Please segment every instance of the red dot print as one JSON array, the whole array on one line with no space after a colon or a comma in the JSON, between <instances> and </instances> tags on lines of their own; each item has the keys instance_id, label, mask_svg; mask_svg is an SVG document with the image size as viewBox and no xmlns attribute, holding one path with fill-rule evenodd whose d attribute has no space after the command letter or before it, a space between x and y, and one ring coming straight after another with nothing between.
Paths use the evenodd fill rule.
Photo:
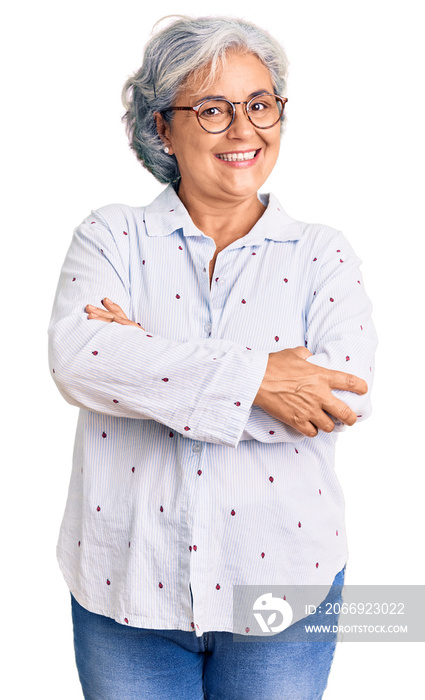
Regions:
<instances>
[{"instance_id":1,"label":"red dot print","mask_svg":"<svg viewBox=\"0 0 425 700\"><path fill-rule=\"evenodd\" d=\"M347 360L345 361L350 361L350 356L347 355L345 359Z\"/></svg>"},{"instance_id":2,"label":"red dot print","mask_svg":"<svg viewBox=\"0 0 425 700\"><path fill-rule=\"evenodd\" d=\"M174 437L174 434L171 430L169 433L169 437L172 438Z\"/></svg>"},{"instance_id":3,"label":"red dot print","mask_svg":"<svg viewBox=\"0 0 425 700\"><path fill-rule=\"evenodd\" d=\"M264 558L265 556L265 552L261 552L261 557Z\"/></svg>"},{"instance_id":4,"label":"red dot print","mask_svg":"<svg viewBox=\"0 0 425 700\"><path fill-rule=\"evenodd\" d=\"M178 249L179 247L179 250L183 250L182 246L179 245Z\"/></svg>"},{"instance_id":5,"label":"red dot print","mask_svg":"<svg viewBox=\"0 0 425 700\"><path fill-rule=\"evenodd\" d=\"M106 583L109 587L110 583L110 580L108 579L107 578Z\"/></svg>"},{"instance_id":6,"label":"red dot print","mask_svg":"<svg viewBox=\"0 0 425 700\"><path fill-rule=\"evenodd\" d=\"M335 252L339 253L342 251L339 249Z\"/></svg>"},{"instance_id":7,"label":"red dot print","mask_svg":"<svg viewBox=\"0 0 425 700\"><path fill-rule=\"evenodd\" d=\"M143 258L142 263L142 265L145 265L145 261Z\"/></svg>"},{"instance_id":8,"label":"red dot print","mask_svg":"<svg viewBox=\"0 0 425 700\"><path fill-rule=\"evenodd\" d=\"M185 426L184 429L185 431L189 431L190 429L190 427L189 426Z\"/></svg>"},{"instance_id":9,"label":"red dot print","mask_svg":"<svg viewBox=\"0 0 425 700\"><path fill-rule=\"evenodd\" d=\"M160 509L160 512L163 512L164 510L162 504L159 509Z\"/></svg>"},{"instance_id":10,"label":"red dot print","mask_svg":"<svg viewBox=\"0 0 425 700\"><path fill-rule=\"evenodd\" d=\"M283 281L286 283L288 282L288 279L286 278L285 277Z\"/></svg>"},{"instance_id":11,"label":"red dot print","mask_svg":"<svg viewBox=\"0 0 425 700\"><path fill-rule=\"evenodd\" d=\"M92 221L91 224L95 224L95 221Z\"/></svg>"},{"instance_id":12,"label":"red dot print","mask_svg":"<svg viewBox=\"0 0 425 700\"><path fill-rule=\"evenodd\" d=\"M330 300L330 302L334 302L334 298L331 297Z\"/></svg>"},{"instance_id":13,"label":"red dot print","mask_svg":"<svg viewBox=\"0 0 425 700\"><path fill-rule=\"evenodd\" d=\"M163 586L162 581L161 583L160 581L158 585L162 590Z\"/></svg>"},{"instance_id":14,"label":"red dot print","mask_svg":"<svg viewBox=\"0 0 425 700\"><path fill-rule=\"evenodd\" d=\"M361 284L360 280L357 280L357 283L360 284Z\"/></svg>"},{"instance_id":15,"label":"red dot print","mask_svg":"<svg viewBox=\"0 0 425 700\"><path fill-rule=\"evenodd\" d=\"M180 299L180 295L178 294L176 294L176 299Z\"/></svg>"},{"instance_id":16,"label":"red dot print","mask_svg":"<svg viewBox=\"0 0 425 700\"><path fill-rule=\"evenodd\" d=\"M275 432L276 431L270 430L269 433L271 435L273 435Z\"/></svg>"},{"instance_id":17,"label":"red dot print","mask_svg":"<svg viewBox=\"0 0 425 700\"><path fill-rule=\"evenodd\" d=\"M235 510L232 509L231 514L233 517L235 514Z\"/></svg>"},{"instance_id":18,"label":"red dot print","mask_svg":"<svg viewBox=\"0 0 425 700\"><path fill-rule=\"evenodd\" d=\"M269 480L272 484L274 482L274 478L273 476L269 476Z\"/></svg>"},{"instance_id":19,"label":"red dot print","mask_svg":"<svg viewBox=\"0 0 425 700\"><path fill-rule=\"evenodd\" d=\"M101 507L99 506L97 506L97 512L100 512L101 511Z\"/></svg>"},{"instance_id":20,"label":"red dot print","mask_svg":"<svg viewBox=\"0 0 425 700\"><path fill-rule=\"evenodd\" d=\"M256 254L256 252L253 252L252 255L255 256Z\"/></svg>"},{"instance_id":21,"label":"red dot print","mask_svg":"<svg viewBox=\"0 0 425 700\"><path fill-rule=\"evenodd\" d=\"M249 627L246 627L245 630L246 633L249 633L250 629Z\"/></svg>"},{"instance_id":22,"label":"red dot print","mask_svg":"<svg viewBox=\"0 0 425 700\"><path fill-rule=\"evenodd\" d=\"M323 494L322 493L321 489L319 489L319 495Z\"/></svg>"},{"instance_id":23,"label":"red dot print","mask_svg":"<svg viewBox=\"0 0 425 700\"><path fill-rule=\"evenodd\" d=\"M360 328L363 332L363 327L364 326L360 325Z\"/></svg>"},{"instance_id":24,"label":"red dot print","mask_svg":"<svg viewBox=\"0 0 425 700\"><path fill-rule=\"evenodd\" d=\"M128 546L130 549L131 545L131 542L128 542Z\"/></svg>"},{"instance_id":25,"label":"red dot print","mask_svg":"<svg viewBox=\"0 0 425 700\"><path fill-rule=\"evenodd\" d=\"M319 563L317 562L316 561L315 567L318 568L319 567Z\"/></svg>"},{"instance_id":26,"label":"red dot print","mask_svg":"<svg viewBox=\"0 0 425 700\"><path fill-rule=\"evenodd\" d=\"M120 402L116 399L115 399L112 401L116 404L117 404Z\"/></svg>"},{"instance_id":27,"label":"red dot print","mask_svg":"<svg viewBox=\"0 0 425 700\"><path fill-rule=\"evenodd\" d=\"M165 377L166 378L162 378L163 383L164 382L168 382L169 380L169 379Z\"/></svg>"},{"instance_id":28,"label":"red dot print","mask_svg":"<svg viewBox=\"0 0 425 700\"><path fill-rule=\"evenodd\" d=\"M246 300L244 299L243 298L241 303L243 304L246 304Z\"/></svg>"},{"instance_id":29,"label":"red dot print","mask_svg":"<svg viewBox=\"0 0 425 700\"><path fill-rule=\"evenodd\" d=\"M283 598L283 600L286 600L286 595L284 595Z\"/></svg>"},{"instance_id":30,"label":"red dot print","mask_svg":"<svg viewBox=\"0 0 425 700\"><path fill-rule=\"evenodd\" d=\"M127 236L129 234L125 231L123 231L123 234Z\"/></svg>"},{"instance_id":31,"label":"red dot print","mask_svg":"<svg viewBox=\"0 0 425 700\"><path fill-rule=\"evenodd\" d=\"M53 375L55 373L55 369L53 367L52 371Z\"/></svg>"},{"instance_id":32,"label":"red dot print","mask_svg":"<svg viewBox=\"0 0 425 700\"><path fill-rule=\"evenodd\" d=\"M216 585L216 590L220 590L220 588L221 588L219 584Z\"/></svg>"},{"instance_id":33,"label":"red dot print","mask_svg":"<svg viewBox=\"0 0 425 700\"><path fill-rule=\"evenodd\" d=\"M197 545L193 545L193 550L196 551L197 551Z\"/></svg>"},{"instance_id":34,"label":"red dot print","mask_svg":"<svg viewBox=\"0 0 425 700\"><path fill-rule=\"evenodd\" d=\"M316 256L313 260L313 261L317 261L317 257Z\"/></svg>"},{"instance_id":35,"label":"red dot print","mask_svg":"<svg viewBox=\"0 0 425 700\"><path fill-rule=\"evenodd\" d=\"M298 527L301 528L301 522L298 522Z\"/></svg>"},{"instance_id":36,"label":"red dot print","mask_svg":"<svg viewBox=\"0 0 425 700\"><path fill-rule=\"evenodd\" d=\"M196 628L195 627L195 625L193 621L192 620L191 625L192 629Z\"/></svg>"},{"instance_id":37,"label":"red dot print","mask_svg":"<svg viewBox=\"0 0 425 700\"><path fill-rule=\"evenodd\" d=\"M124 618L124 621L127 625L129 623L128 618Z\"/></svg>"},{"instance_id":38,"label":"red dot print","mask_svg":"<svg viewBox=\"0 0 425 700\"><path fill-rule=\"evenodd\" d=\"M98 351L92 351L92 353L95 357L96 356L98 355Z\"/></svg>"},{"instance_id":39,"label":"red dot print","mask_svg":"<svg viewBox=\"0 0 425 700\"><path fill-rule=\"evenodd\" d=\"M82 546L81 545L81 541L78 541L78 547Z\"/></svg>"},{"instance_id":40,"label":"red dot print","mask_svg":"<svg viewBox=\"0 0 425 700\"><path fill-rule=\"evenodd\" d=\"M299 453L297 449L298 448L293 448L295 449L295 453L298 454Z\"/></svg>"},{"instance_id":41,"label":"red dot print","mask_svg":"<svg viewBox=\"0 0 425 700\"><path fill-rule=\"evenodd\" d=\"M170 209L169 211L170 213L175 211L173 210L175 209Z\"/></svg>"},{"instance_id":42,"label":"red dot print","mask_svg":"<svg viewBox=\"0 0 425 700\"><path fill-rule=\"evenodd\" d=\"M336 530L336 536L338 536L339 532L338 534L338 530Z\"/></svg>"},{"instance_id":43,"label":"red dot print","mask_svg":"<svg viewBox=\"0 0 425 700\"><path fill-rule=\"evenodd\" d=\"M198 475L200 476L202 474L202 470L200 468L197 472Z\"/></svg>"},{"instance_id":44,"label":"red dot print","mask_svg":"<svg viewBox=\"0 0 425 700\"><path fill-rule=\"evenodd\" d=\"M106 432L103 432L102 434L102 438L106 438L107 436Z\"/></svg>"},{"instance_id":45,"label":"red dot print","mask_svg":"<svg viewBox=\"0 0 425 700\"><path fill-rule=\"evenodd\" d=\"M220 277L216 277L215 280L216 284L218 282L219 278Z\"/></svg>"},{"instance_id":46,"label":"red dot print","mask_svg":"<svg viewBox=\"0 0 425 700\"><path fill-rule=\"evenodd\" d=\"M277 343L279 340L279 336L275 336L275 338L274 338Z\"/></svg>"},{"instance_id":47,"label":"red dot print","mask_svg":"<svg viewBox=\"0 0 425 700\"><path fill-rule=\"evenodd\" d=\"M237 401L233 404L238 407L241 405L241 402L239 401Z\"/></svg>"},{"instance_id":48,"label":"red dot print","mask_svg":"<svg viewBox=\"0 0 425 700\"><path fill-rule=\"evenodd\" d=\"M246 347L247 350L251 350L251 348L250 347Z\"/></svg>"},{"instance_id":49,"label":"red dot print","mask_svg":"<svg viewBox=\"0 0 425 700\"><path fill-rule=\"evenodd\" d=\"M72 280L72 282L76 281L76 280L75 276Z\"/></svg>"},{"instance_id":50,"label":"red dot print","mask_svg":"<svg viewBox=\"0 0 425 700\"><path fill-rule=\"evenodd\" d=\"M133 474L135 471L135 467L133 466L131 470Z\"/></svg>"},{"instance_id":51,"label":"red dot print","mask_svg":"<svg viewBox=\"0 0 425 700\"><path fill-rule=\"evenodd\" d=\"M344 262L343 259L340 259L340 263L343 263Z\"/></svg>"},{"instance_id":52,"label":"red dot print","mask_svg":"<svg viewBox=\"0 0 425 700\"><path fill-rule=\"evenodd\" d=\"M192 549L192 547L190 544L189 546L189 550L191 553Z\"/></svg>"}]
</instances>

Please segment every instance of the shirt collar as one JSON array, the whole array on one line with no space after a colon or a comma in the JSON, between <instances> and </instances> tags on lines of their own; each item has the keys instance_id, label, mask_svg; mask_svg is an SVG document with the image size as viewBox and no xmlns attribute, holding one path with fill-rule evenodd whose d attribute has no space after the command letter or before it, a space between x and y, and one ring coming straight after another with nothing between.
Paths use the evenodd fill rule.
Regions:
<instances>
[{"instance_id":1,"label":"shirt collar","mask_svg":"<svg viewBox=\"0 0 425 700\"><path fill-rule=\"evenodd\" d=\"M175 191L171 183L152 203L145 208L144 217L147 235L151 237L166 236L181 229L185 236L204 236L203 232L195 226L187 210ZM259 194L259 199L266 208L265 212L250 231L243 237L233 243L231 247L240 247L248 245L261 245L265 239L278 241L297 240L301 237L303 228L301 222L292 219L284 210L273 194Z\"/></svg>"}]
</instances>

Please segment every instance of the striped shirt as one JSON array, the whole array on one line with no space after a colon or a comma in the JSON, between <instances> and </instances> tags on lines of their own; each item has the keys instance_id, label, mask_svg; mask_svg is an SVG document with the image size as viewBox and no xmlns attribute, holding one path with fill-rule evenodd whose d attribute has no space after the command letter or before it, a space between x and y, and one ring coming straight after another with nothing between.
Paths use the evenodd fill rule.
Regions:
<instances>
[{"instance_id":1,"label":"striped shirt","mask_svg":"<svg viewBox=\"0 0 425 700\"><path fill-rule=\"evenodd\" d=\"M129 626L194 631L199 636L208 631L233 631L233 585L319 584L328 587L347 559L343 495L334 470L335 441L345 426L336 421L335 431L308 438L252 405L265 372L269 353L304 344L313 354L309 362L361 376L371 389L376 335L356 255L342 233L328 226L298 222L287 215L273 195L258 195L267 209L249 233L219 252L210 288L209 263L215 251L214 241L197 229L171 184L146 208L112 204L92 212L75 230L61 273L49 329L49 368L62 396L80 409L69 492L57 548L58 561L69 588L81 606ZM144 328L86 319L85 304L100 306L104 296L119 304L129 318ZM371 412L370 397L339 391L334 393L365 419Z\"/></svg>"}]
</instances>

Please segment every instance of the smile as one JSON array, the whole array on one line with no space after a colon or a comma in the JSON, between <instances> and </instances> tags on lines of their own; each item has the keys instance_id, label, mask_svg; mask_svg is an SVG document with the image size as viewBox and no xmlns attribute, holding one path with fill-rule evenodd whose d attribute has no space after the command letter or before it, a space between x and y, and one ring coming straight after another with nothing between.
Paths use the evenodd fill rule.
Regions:
<instances>
[{"instance_id":1,"label":"smile","mask_svg":"<svg viewBox=\"0 0 425 700\"><path fill-rule=\"evenodd\" d=\"M249 151L243 152L234 152L230 153L214 154L219 159L228 162L241 162L253 160L259 152L260 148L256 150Z\"/></svg>"}]
</instances>

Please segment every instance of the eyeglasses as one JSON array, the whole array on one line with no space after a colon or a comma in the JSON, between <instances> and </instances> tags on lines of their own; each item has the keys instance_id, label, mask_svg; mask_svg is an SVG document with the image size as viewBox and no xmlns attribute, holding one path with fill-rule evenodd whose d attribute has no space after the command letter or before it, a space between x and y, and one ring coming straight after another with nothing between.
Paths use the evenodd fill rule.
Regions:
<instances>
[{"instance_id":1,"label":"eyeglasses","mask_svg":"<svg viewBox=\"0 0 425 700\"><path fill-rule=\"evenodd\" d=\"M232 102L224 98L208 99L193 107L179 106L171 107L163 111L194 111L201 127L209 133L217 134L225 132L233 124L236 114L236 105L244 105L245 115L255 128L266 129L273 127L281 120L287 98L271 94L265 93L243 102Z\"/></svg>"}]
</instances>

